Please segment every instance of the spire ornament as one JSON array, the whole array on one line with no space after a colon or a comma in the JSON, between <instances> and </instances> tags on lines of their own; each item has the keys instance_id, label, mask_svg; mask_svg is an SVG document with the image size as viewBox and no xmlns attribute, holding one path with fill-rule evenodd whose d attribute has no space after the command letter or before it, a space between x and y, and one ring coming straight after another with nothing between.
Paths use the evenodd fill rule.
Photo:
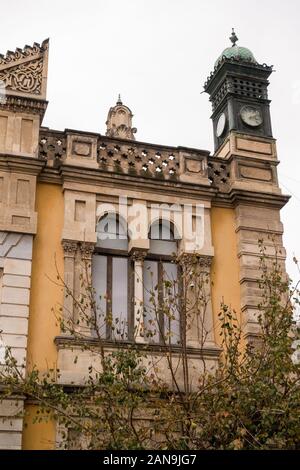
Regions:
<instances>
[{"instance_id":1,"label":"spire ornament","mask_svg":"<svg viewBox=\"0 0 300 470\"><path fill-rule=\"evenodd\" d=\"M116 103L116 105L122 105L123 104L121 99L121 95L119 93L118 95L118 99Z\"/></svg>"},{"instance_id":2,"label":"spire ornament","mask_svg":"<svg viewBox=\"0 0 300 470\"><path fill-rule=\"evenodd\" d=\"M123 104L119 93L118 98L115 106L111 107L109 111L106 123L107 128L106 133L107 136L111 137L124 139L135 140L134 134L137 132L137 128L132 127L132 119L133 115L131 111L127 106Z\"/></svg>"},{"instance_id":3,"label":"spire ornament","mask_svg":"<svg viewBox=\"0 0 300 470\"><path fill-rule=\"evenodd\" d=\"M232 43L232 47L236 45L236 43L238 40L238 38L234 30L234 28L232 28L232 32L230 38L229 38Z\"/></svg>"}]
</instances>

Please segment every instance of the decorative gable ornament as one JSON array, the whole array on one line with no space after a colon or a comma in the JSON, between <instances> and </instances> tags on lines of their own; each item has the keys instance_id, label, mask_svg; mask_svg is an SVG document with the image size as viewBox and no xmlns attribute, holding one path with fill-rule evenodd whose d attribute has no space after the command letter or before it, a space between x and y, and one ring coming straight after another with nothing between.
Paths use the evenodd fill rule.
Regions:
<instances>
[{"instance_id":1,"label":"decorative gable ornament","mask_svg":"<svg viewBox=\"0 0 300 470\"><path fill-rule=\"evenodd\" d=\"M45 100L46 96L47 68L49 41L48 39L41 44L35 43L31 46L26 45L23 49L17 48L14 52L8 51L6 56L0 55L0 81L4 84L7 95L22 96L30 97Z\"/></svg>"}]
</instances>

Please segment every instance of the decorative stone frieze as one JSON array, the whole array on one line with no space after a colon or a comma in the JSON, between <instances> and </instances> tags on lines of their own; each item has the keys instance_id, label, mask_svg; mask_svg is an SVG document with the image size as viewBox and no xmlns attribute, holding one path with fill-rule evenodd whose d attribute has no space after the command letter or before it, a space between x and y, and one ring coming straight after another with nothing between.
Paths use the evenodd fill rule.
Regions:
<instances>
[{"instance_id":1,"label":"decorative stone frieze","mask_svg":"<svg viewBox=\"0 0 300 470\"><path fill-rule=\"evenodd\" d=\"M63 164L101 170L100 171L137 177L164 180L172 182L180 181L197 185L209 186L209 181L207 175L207 159L210 152L180 147L170 147L155 145L139 142L129 142L125 139L104 137L99 135L67 130L63 132L53 131L42 128L39 143L39 158L46 161L49 167L58 167Z\"/></svg>"},{"instance_id":2,"label":"decorative stone frieze","mask_svg":"<svg viewBox=\"0 0 300 470\"><path fill-rule=\"evenodd\" d=\"M31 46L26 46L22 49L18 48L13 52L9 50L5 56L1 55L0 58L0 78L5 84L6 93L11 95L20 96L25 95L32 98L38 98L42 100L46 99L47 70L49 41L48 39L41 44L35 43Z\"/></svg>"},{"instance_id":3,"label":"decorative stone frieze","mask_svg":"<svg viewBox=\"0 0 300 470\"><path fill-rule=\"evenodd\" d=\"M23 113L27 113L39 116L41 123L43 119L47 108L47 101L42 101L38 99L34 98L28 98L25 96L15 96L7 95L4 100L0 101L0 110L4 110L9 111L16 113L18 112Z\"/></svg>"},{"instance_id":4,"label":"decorative stone frieze","mask_svg":"<svg viewBox=\"0 0 300 470\"><path fill-rule=\"evenodd\" d=\"M48 166L60 167L61 163L66 157L66 139L63 133L58 132L53 135L46 132L44 133L42 129L40 133L39 146L39 158L46 161Z\"/></svg>"}]
</instances>

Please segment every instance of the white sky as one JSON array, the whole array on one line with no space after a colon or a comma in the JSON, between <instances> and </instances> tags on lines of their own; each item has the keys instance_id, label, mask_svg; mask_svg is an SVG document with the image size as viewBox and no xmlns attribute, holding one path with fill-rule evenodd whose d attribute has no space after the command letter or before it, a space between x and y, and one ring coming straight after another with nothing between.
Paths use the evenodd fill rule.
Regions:
<instances>
[{"instance_id":1,"label":"white sky","mask_svg":"<svg viewBox=\"0 0 300 470\"><path fill-rule=\"evenodd\" d=\"M234 26L240 40L238 44L250 48L259 63L273 64L276 71L270 78L269 95L272 100L271 111L274 137L278 138L279 174L282 190L294 196L281 212L285 230L284 242L288 252L288 272L295 279L299 276L291 260L294 254L300 258L300 223L298 217L300 210L300 158L299 154L300 72L300 0L239 0L59 0L0 0L0 49L2 53L50 37L50 50L48 84L48 108L43 125L56 129L70 128L104 133L107 114L110 106L115 104L118 92L134 114L134 125L138 128L137 139L150 142L195 147L213 150L213 138L210 118L211 110L207 94L201 94L203 84L217 57L230 43L228 38Z\"/></svg>"}]
</instances>

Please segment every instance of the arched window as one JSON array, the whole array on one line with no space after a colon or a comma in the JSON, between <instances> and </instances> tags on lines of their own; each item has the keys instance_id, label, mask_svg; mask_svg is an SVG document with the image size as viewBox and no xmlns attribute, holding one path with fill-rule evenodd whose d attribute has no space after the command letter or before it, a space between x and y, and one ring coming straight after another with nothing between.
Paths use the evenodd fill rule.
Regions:
<instances>
[{"instance_id":1,"label":"arched window","mask_svg":"<svg viewBox=\"0 0 300 470\"><path fill-rule=\"evenodd\" d=\"M122 222L116 214L107 214L101 218L97 226L97 241L92 263L92 273L93 287L95 292L98 321L98 326L101 336L112 340L116 339L120 340L124 340L128 339L129 326L131 319L131 310L130 293L131 285L129 271L131 269L130 260L128 256L128 240L126 224Z\"/></svg>"},{"instance_id":2,"label":"arched window","mask_svg":"<svg viewBox=\"0 0 300 470\"><path fill-rule=\"evenodd\" d=\"M149 233L150 245L149 252L144 262L144 314L145 336L149 338L149 342L168 344L179 344L179 315L178 304L179 300L178 281L178 266L174 261L177 251L177 242L174 236L174 231L170 223L160 220L151 225Z\"/></svg>"}]
</instances>

